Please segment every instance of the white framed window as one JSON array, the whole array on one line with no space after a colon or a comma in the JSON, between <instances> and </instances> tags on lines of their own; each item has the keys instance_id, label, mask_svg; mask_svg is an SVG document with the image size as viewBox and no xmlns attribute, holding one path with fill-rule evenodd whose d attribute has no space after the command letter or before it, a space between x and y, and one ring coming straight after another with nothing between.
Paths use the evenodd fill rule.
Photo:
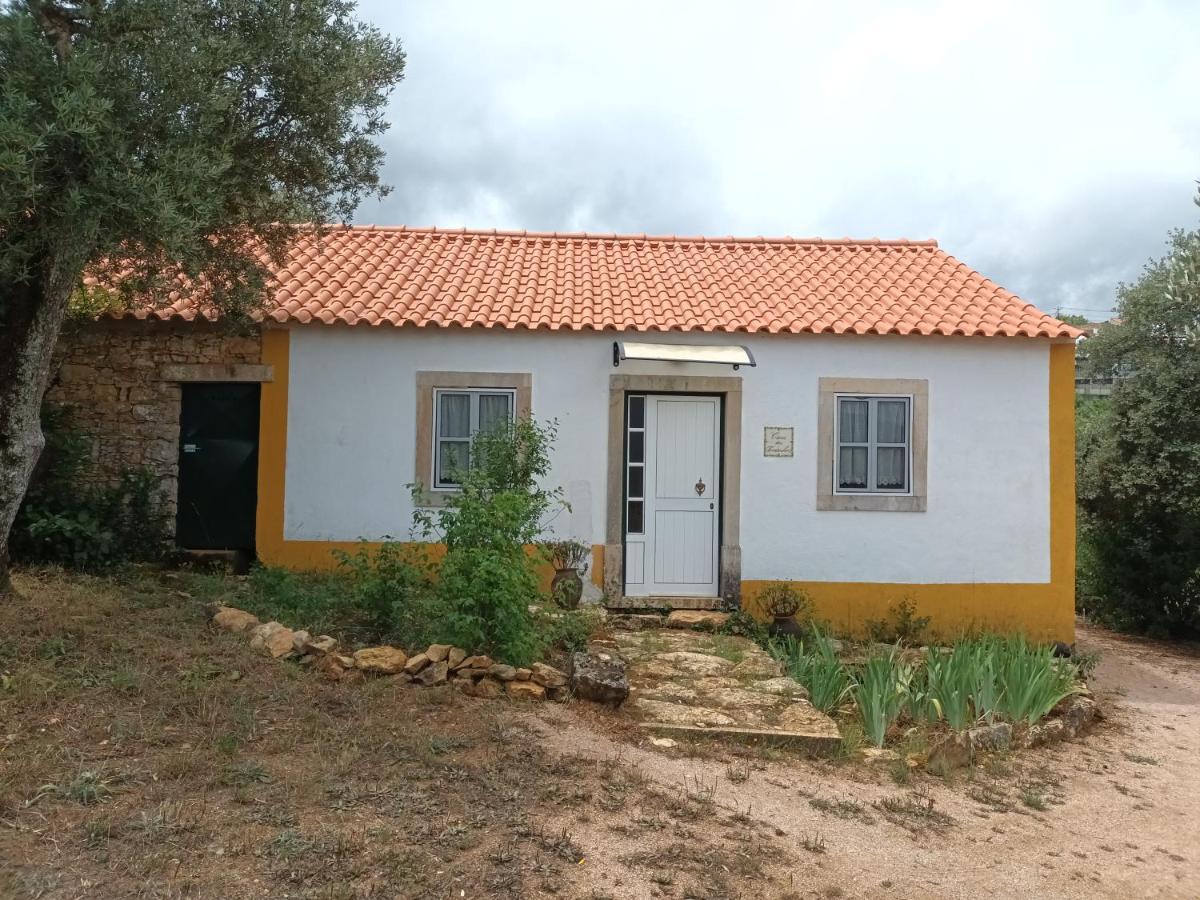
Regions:
<instances>
[{"instance_id":1,"label":"white framed window","mask_svg":"<svg viewBox=\"0 0 1200 900\"><path fill-rule=\"evenodd\" d=\"M511 389L435 389L434 394L434 488L441 490L453 490L461 484L460 474L469 468L471 443L476 434L511 422L515 419L516 391Z\"/></svg>"},{"instance_id":2,"label":"white framed window","mask_svg":"<svg viewBox=\"0 0 1200 900\"><path fill-rule=\"evenodd\" d=\"M835 398L834 492L838 494L889 494L906 495L912 493L912 418L913 398L909 396L865 395L849 395L837 394Z\"/></svg>"}]
</instances>

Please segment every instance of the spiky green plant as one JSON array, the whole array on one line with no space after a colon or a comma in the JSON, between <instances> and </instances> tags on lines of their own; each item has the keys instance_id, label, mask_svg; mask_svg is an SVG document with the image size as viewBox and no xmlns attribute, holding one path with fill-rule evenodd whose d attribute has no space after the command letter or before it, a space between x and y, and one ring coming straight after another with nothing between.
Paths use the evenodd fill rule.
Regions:
<instances>
[{"instance_id":1,"label":"spiky green plant","mask_svg":"<svg viewBox=\"0 0 1200 900\"><path fill-rule=\"evenodd\" d=\"M970 705L972 674L970 670L970 656L963 644L958 644L948 654L930 647L926 652L925 685L929 697L936 702L936 710L954 730L963 730L973 721Z\"/></svg>"},{"instance_id":2,"label":"spiky green plant","mask_svg":"<svg viewBox=\"0 0 1200 900\"><path fill-rule=\"evenodd\" d=\"M843 702L851 689L851 677L837 655L832 642L814 626L812 630L808 648L804 641L791 637L771 642L770 649L772 654L781 664L786 674L807 688L812 705L824 713L832 712Z\"/></svg>"},{"instance_id":3,"label":"spiky green plant","mask_svg":"<svg viewBox=\"0 0 1200 900\"><path fill-rule=\"evenodd\" d=\"M857 678L854 688L854 695L867 738L876 747L883 747L888 728L896 721L907 699L907 692L913 681L913 673L910 666L902 660L894 647L887 655L876 655L867 660Z\"/></svg>"},{"instance_id":4,"label":"spiky green plant","mask_svg":"<svg viewBox=\"0 0 1200 900\"><path fill-rule=\"evenodd\" d=\"M1031 726L1044 717L1063 699L1074 691L1075 670L1069 663L1055 658L1051 646L1031 646L1021 635L1000 641L997 662L999 677L1004 689L999 704L999 710L1014 722L1024 721Z\"/></svg>"}]
</instances>

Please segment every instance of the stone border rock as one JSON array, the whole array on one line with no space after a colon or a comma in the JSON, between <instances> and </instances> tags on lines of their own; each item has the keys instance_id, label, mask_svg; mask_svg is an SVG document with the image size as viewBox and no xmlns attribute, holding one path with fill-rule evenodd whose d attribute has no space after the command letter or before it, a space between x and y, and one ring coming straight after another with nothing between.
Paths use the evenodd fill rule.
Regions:
<instances>
[{"instance_id":1,"label":"stone border rock","mask_svg":"<svg viewBox=\"0 0 1200 900\"><path fill-rule=\"evenodd\" d=\"M1105 718L1088 688L1081 683L1073 693L1059 703L1047 718L1030 727L1002 722L980 726L944 736L940 741L931 746L923 762L924 768L935 773L941 773L971 765L981 754L1040 747L1081 736L1097 721Z\"/></svg>"},{"instance_id":2,"label":"stone border rock","mask_svg":"<svg viewBox=\"0 0 1200 900\"><path fill-rule=\"evenodd\" d=\"M332 680L343 681L361 679L368 675L393 677L402 682L427 687L452 684L468 697L497 698L504 695L514 699L565 701L573 694L568 674L540 661L525 669L495 662L486 655L471 655L461 648L435 643L422 652L410 656L402 649L386 645L362 648L349 652L343 651L336 639L327 635L312 636L306 630L293 630L276 621L263 623L253 614L229 606L217 606L213 615L214 625L229 631L248 635L251 649L273 659L297 659L301 665L310 666Z\"/></svg>"}]
</instances>

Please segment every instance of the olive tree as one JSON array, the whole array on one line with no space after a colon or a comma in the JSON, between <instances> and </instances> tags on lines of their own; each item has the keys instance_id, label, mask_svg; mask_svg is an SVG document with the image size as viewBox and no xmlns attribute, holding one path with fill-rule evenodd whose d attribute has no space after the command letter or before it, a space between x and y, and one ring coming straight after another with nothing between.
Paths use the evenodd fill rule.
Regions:
<instances>
[{"instance_id":1,"label":"olive tree","mask_svg":"<svg viewBox=\"0 0 1200 900\"><path fill-rule=\"evenodd\" d=\"M112 301L153 302L166 288L195 292L196 299L231 319L245 314L264 298L270 266L281 264L299 228L347 219L364 197L385 190L378 179L388 91L401 80L405 61L399 43L356 19L354 2L341 0L0 0L0 593L7 586L8 534L44 441L38 417L57 339L70 299L88 275L113 288Z\"/></svg>"}]
</instances>

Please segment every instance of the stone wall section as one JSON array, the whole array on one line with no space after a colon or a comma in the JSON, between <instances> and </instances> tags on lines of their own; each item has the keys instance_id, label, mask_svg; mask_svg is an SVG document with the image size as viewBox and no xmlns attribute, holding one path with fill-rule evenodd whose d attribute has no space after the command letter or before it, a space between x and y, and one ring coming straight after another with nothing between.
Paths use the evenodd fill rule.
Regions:
<instances>
[{"instance_id":1,"label":"stone wall section","mask_svg":"<svg viewBox=\"0 0 1200 900\"><path fill-rule=\"evenodd\" d=\"M92 438L95 481L108 484L129 468L145 468L158 477L161 496L173 531L177 497L181 383L166 377L168 367L222 364L258 365L261 361L261 339L258 331L237 333L206 323L170 323L139 321L106 321L65 329L56 352L55 374L47 394L47 402L72 406L75 425Z\"/></svg>"}]
</instances>

